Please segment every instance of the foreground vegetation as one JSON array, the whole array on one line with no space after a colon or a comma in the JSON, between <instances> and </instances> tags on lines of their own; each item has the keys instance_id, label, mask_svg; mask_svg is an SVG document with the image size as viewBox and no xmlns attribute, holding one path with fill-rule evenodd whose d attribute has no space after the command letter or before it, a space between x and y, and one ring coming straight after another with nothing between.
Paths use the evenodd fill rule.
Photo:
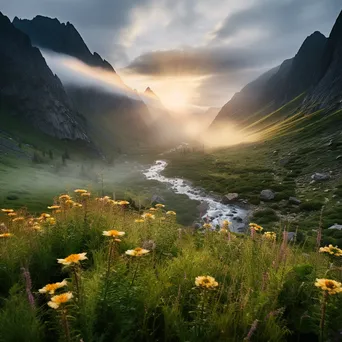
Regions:
<instances>
[{"instance_id":1,"label":"foreground vegetation","mask_svg":"<svg viewBox=\"0 0 342 342\"><path fill-rule=\"evenodd\" d=\"M3 208L0 241L0 296L0 341L227 341L265 341L332 340L338 336L341 329L341 273L341 250L330 248L303 253L303 247L288 242L283 227L273 233L266 233L256 224L250 224L250 234L239 235L229 232L229 222L224 222L222 227L213 227L206 222L199 231L183 227L176 223L176 214L159 204L146 211L133 210L129 202L112 200L108 197L94 198L81 188L74 193L57 196L47 211L34 218L27 212ZM335 281L315 280L328 278ZM317 244L321 240L318 233Z\"/></svg>"}]
</instances>

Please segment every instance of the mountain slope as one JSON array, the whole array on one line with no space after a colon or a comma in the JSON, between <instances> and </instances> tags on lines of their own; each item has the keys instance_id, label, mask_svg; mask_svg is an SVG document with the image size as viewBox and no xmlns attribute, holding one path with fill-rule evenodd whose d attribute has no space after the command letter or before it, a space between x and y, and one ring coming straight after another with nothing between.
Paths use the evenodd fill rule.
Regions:
<instances>
[{"instance_id":1,"label":"mountain slope","mask_svg":"<svg viewBox=\"0 0 342 342\"><path fill-rule=\"evenodd\" d=\"M59 138L88 140L86 135L80 124L81 119L72 108L71 104L59 79L52 73L38 49L32 46L29 37L19 30L15 28L7 17L0 13L0 72L1 76L0 81L0 95L1 117L4 119L10 115L15 115L50 135Z\"/></svg>"}]
</instances>

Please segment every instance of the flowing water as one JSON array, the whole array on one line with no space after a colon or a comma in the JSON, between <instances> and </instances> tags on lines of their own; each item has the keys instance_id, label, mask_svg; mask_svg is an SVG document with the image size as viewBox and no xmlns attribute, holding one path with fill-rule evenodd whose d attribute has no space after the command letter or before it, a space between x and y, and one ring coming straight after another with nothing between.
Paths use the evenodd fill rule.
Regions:
<instances>
[{"instance_id":1,"label":"flowing water","mask_svg":"<svg viewBox=\"0 0 342 342\"><path fill-rule=\"evenodd\" d=\"M189 181L179 178L168 178L160 174L166 168L167 162L163 160L157 160L153 165L143 172L147 179L152 180L156 180L163 183L168 183L173 191L177 194L184 194L189 197L190 200L202 201L204 209L205 208L201 214L203 220L208 221L214 226L221 224L223 220L227 220L231 222L231 230L237 232L244 232L246 225L248 213L248 210L232 204L224 204L211 196L206 194L202 190L192 186Z\"/></svg>"}]
</instances>

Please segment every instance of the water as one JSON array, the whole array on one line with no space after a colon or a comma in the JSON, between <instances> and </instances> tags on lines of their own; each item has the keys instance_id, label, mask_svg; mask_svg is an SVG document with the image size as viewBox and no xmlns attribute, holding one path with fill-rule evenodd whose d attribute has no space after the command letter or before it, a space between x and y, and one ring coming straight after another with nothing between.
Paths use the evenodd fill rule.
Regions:
<instances>
[{"instance_id":1,"label":"water","mask_svg":"<svg viewBox=\"0 0 342 342\"><path fill-rule=\"evenodd\" d=\"M202 214L202 219L210 222L213 226L220 225L225 220L232 222L230 227L232 231L239 232L243 232L245 229L247 220L248 212L247 210L231 204L227 205L222 203L216 199L204 193L203 190L194 187L187 181L180 178L168 178L161 175L162 171L166 168L167 162L163 160L157 160L153 165L143 172L147 179L152 180L156 180L163 183L168 183L173 191L177 194L184 194L189 197L190 200L195 200L204 203L203 207L207 208Z\"/></svg>"}]
</instances>

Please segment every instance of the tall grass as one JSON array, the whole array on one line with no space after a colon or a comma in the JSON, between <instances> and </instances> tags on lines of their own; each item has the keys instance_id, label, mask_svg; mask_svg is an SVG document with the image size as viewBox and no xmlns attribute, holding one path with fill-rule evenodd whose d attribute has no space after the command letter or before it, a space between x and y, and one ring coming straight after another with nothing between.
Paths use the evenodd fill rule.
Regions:
<instances>
[{"instance_id":1,"label":"tall grass","mask_svg":"<svg viewBox=\"0 0 342 342\"><path fill-rule=\"evenodd\" d=\"M278 234L276 241L265 238L263 234L245 235L228 234L223 230L195 230L180 226L173 215L167 215L163 207L151 212L155 218L135 223L142 213L131 210L129 205L121 205L109 199L81 199L80 195L75 195L83 207L65 207L52 213L56 221L42 217L35 221L25 210L16 215L25 219L15 221L4 214L0 233L10 232L13 236L0 238L0 341L206 341L254 341L319 340L320 330L322 292L314 286L315 278L329 278L342 281L339 260L331 260L318 251L305 252L298 246L290 245ZM341 295L330 296L326 307L323 337L334 339L342 328L340 308L342 303ZM74 298L56 310L46 305L52 295L42 294L37 291L49 283L59 282L66 278L69 282L67 288L57 290L56 294L72 290ZM76 277L71 268L57 263L57 258L64 258L71 254L86 252L88 259L78 263ZM217 287L204 291L195 284L195 277L210 274L218 283ZM113 244L111 237L103 236L103 232L114 229L125 232L120 241ZM150 252L142 256L132 256L124 253L137 247L145 248ZM61 321L61 314L65 315L69 336L65 335L65 322Z\"/></svg>"}]
</instances>

